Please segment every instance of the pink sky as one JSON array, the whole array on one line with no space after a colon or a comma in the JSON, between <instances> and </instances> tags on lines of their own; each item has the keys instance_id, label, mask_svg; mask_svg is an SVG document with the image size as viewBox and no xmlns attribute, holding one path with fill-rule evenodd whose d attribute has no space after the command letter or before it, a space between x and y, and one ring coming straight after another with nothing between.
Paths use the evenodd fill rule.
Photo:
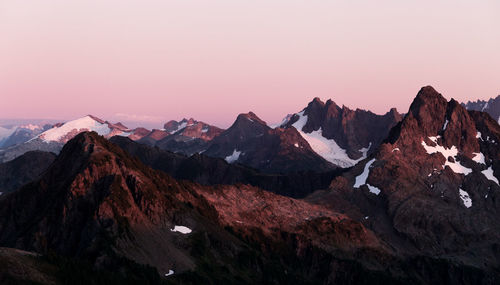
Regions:
<instances>
[{"instance_id":1,"label":"pink sky","mask_svg":"<svg viewBox=\"0 0 500 285\"><path fill-rule=\"evenodd\" d=\"M41 118L72 119L89 113L114 121L130 118L160 125L165 120L192 117L224 127L230 125L238 113L251 110L269 123L277 122L288 113L299 111L314 97L331 98L340 105L370 109L377 113L384 113L392 106L404 113L421 86L432 85L446 97L461 101L490 98L500 94L500 1L410 1L251 0L106 1L100 0L22 1L6 0L0 3L0 118Z\"/></svg>"}]
</instances>

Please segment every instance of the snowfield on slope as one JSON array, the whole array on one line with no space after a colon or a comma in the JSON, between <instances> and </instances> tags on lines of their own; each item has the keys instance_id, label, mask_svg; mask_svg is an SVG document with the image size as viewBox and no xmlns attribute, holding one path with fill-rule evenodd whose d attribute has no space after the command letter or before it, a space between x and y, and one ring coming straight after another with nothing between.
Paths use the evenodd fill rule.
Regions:
<instances>
[{"instance_id":1,"label":"snowfield on slope","mask_svg":"<svg viewBox=\"0 0 500 285\"><path fill-rule=\"evenodd\" d=\"M347 155L346 150L342 149L333 139L329 139L325 138L322 134L322 129L320 128L317 130L310 133L305 133L302 129L307 124L308 116L303 114L306 111L302 111L296 114L300 117L292 126L296 128L299 133L309 144L313 150L315 152L326 160L334 164L344 168L353 166L360 161L366 158L369 149L371 144L366 148L359 149L363 155L358 159L352 159Z\"/></svg>"},{"instance_id":2,"label":"snowfield on slope","mask_svg":"<svg viewBox=\"0 0 500 285\"><path fill-rule=\"evenodd\" d=\"M170 230L173 232L179 232L183 234L188 234L192 232L193 231L189 228L184 226L179 226L175 225L174 227L175 228Z\"/></svg>"},{"instance_id":3,"label":"snowfield on slope","mask_svg":"<svg viewBox=\"0 0 500 285\"><path fill-rule=\"evenodd\" d=\"M226 157L225 158L226 162L231 163L236 162L239 158L240 154L241 156L241 151L238 151L235 149L232 154Z\"/></svg>"},{"instance_id":4,"label":"snowfield on slope","mask_svg":"<svg viewBox=\"0 0 500 285\"><path fill-rule=\"evenodd\" d=\"M380 194L381 190L378 188L369 184L366 182L368 178L370 170L371 165L375 162L375 159L372 159L365 164L364 171L359 175L355 178L355 183L353 187L355 188L359 188L360 186L365 185L368 187L370 192L376 195Z\"/></svg>"},{"instance_id":5,"label":"snowfield on slope","mask_svg":"<svg viewBox=\"0 0 500 285\"><path fill-rule=\"evenodd\" d=\"M476 162L477 163L486 165L485 158L484 153L483 155L480 151L479 153L473 153L474 157L473 155L472 160Z\"/></svg>"},{"instance_id":6,"label":"snowfield on slope","mask_svg":"<svg viewBox=\"0 0 500 285\"><path fill-rule=\"evenodd\" d=\"M177 129L174 130L170 132L170 134L174 134L183 129L187 127L187 122L185 121L183 122L182 123L178 125Z\"/></svg>"}]
</instances>

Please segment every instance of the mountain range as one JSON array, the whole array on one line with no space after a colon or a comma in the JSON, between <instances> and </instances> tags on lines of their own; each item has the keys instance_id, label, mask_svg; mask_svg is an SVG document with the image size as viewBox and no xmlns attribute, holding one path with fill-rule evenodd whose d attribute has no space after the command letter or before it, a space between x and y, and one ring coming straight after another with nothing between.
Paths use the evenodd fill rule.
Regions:
<instances>
[{"instance_id":1,"label":"mountain range","mask_svg":"<svg viewBox=\"0 0 500 285\"><path fill-rule=\"evenodd\" d=\"M325 103L316 98L300 112L290 115L278 126L270 126L252 112L240 114L229 128L225 130L191 118L166 122L162 129L148 130L144 128L129 129L121 123L114 124L91 115L64 123L60 123L30 136L16 144L0 148L0 162L6 162L19 156L28 151L37 150L58 153L66 142L82 131L94 131L108 138L118 135L124 136L143 144L190 156L197 153L202 153L208 156L224 159L230 163L238 163L268 173L294 173L308 171L327 172L337 168L351 167L375 149L391 128L401 119L401 115L394 109L384 115L377 115L369 111L361 110L351 110L344 106L340 108L330 100Z\"/></svg>"},{"instance_id":2,"label":"mountain range","mask_svg":"<svg viewBox=\"0 0 500 285\"><path fill-rule=\"evenodd\" d=\"M500 95L494 98L490 98L489 100L483 100L469 101L466 103L462 103L462 107L463 106L468 110L472 110L484 112L488 113L492 118L498 122L500 121Z\"/></svg>"},{"instance_id":3,"label":"mountain range","mask_svg":"<svg viewBox=\"0 0 500 285\"><path fill-rule=\"evenodd\" d=\"M278 126L270 126L251 112L240 114L228 129L223 130L193 119L168 122L159 130L131 129L90 116L53 127L22 143L2 149L0 156L13 158L0 165L0 232L0 265L0 283L36 282L46 284L124 284L291 284L496 284L500 277L500 188L500 128L497 117L492 117L494 106L492 99L485 108L446 99L430 85L420 90L404 115L392 109L382 116L360 109L354 110L315 98L300 112L289 115ZM43 144L58 150L53 153L22 150ZM13 264L27 266L25 271L14 270ZM17 155L6 156L17 147Z\"/></svg>"}]
</instances>

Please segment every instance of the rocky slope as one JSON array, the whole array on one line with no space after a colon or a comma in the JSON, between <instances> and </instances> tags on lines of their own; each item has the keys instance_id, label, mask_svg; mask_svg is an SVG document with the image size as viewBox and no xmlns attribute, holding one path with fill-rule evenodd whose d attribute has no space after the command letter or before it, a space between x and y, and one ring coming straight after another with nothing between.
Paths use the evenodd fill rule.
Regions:
<instances>
[{"instance_id":1,"label":"rocky slope","mask_svg":"<svg viewBox=\"0 0 500 285\"><path fill-rule=\"evenodd\" d=\"M329 190L317 192L308 197L309 201L324 205L362 221L380 237L403 255L420 254L442 259L453 264L463 264L482 271L485 277L482 282L488 283L499 276L500 262L500 224L497 218L500 208L500 187L498 181L500 127L487 113L468 111L453 99L449 102L431 87L427 86L421 89L402 122L392 129L388 139L367 159L333 181ZM460 283L465 281L455 280Z\"/></svg>"},{"instance_id":2,"label":"rocky slope","mask_svg":"<svg viewBox=\"0 0 500 285\"><path fill-rule=\"evenodd\" d=\"M61 284L55 276L56 268L49 263L41 261L38 254L10 248L0 248L0 283L8 285L9 284Z\"/></svg>"},{"instance_id":3,"label":"rocky slope","mask_svg":"<svg viewBox=\"0 0 500 285\"><path fill-rule=\"evenodd\" d=\"M301 136L307 141L314 151L333 164L342 167L351 167L374 151L378 146L387 136L391 128L401 120L402 116L394 108L384 115L377 115L372 112L358 109L352 110L344 106L340 107L330 100L325 103L318 98L314 98L303 111L286 117L280 126L284 128L289 128L293 127L298 130Z\"/></svg>"}]
</instances>

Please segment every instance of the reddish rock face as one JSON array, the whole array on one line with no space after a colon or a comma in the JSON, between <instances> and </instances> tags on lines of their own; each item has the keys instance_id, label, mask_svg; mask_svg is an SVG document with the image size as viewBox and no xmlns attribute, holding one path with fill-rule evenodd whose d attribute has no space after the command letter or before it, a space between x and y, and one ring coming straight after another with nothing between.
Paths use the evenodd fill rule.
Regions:
<instances>
[{"instance_id":1,"label":"reddish rock face","mask_svg":"<svg viewBox=\"0 0 500 285\"><path fill-rule=\"evenodd\" d=\"M214 138L220 134L223 130L214 126L190 118L189 120L185 119L178 122L176 121L169 121L164 126L163 135L159 137L148 136L138 142L152 146L156 146L162 149L189 155L205 150L208 143Z\"/></svg>"},{"instance_id":2,"label":"reddish rock face","mask_svg":"<svg viewBox=\"0 0 500 285\"><path fill-rule=\"evenodd\" d=\"M223 130L214 126L205 123L191 118L189 119L184 119L178 122L173 120L167 122L164 126L164 130L170 134L175 134L179 136L183 136L191 138L199 138L205 141L209 141L222 132Z\"/></svg>"},{"instance_id":3,"label":"reddish rock face","mask_svg":"<svg viewBox=\"0 0 500 285\"><path fill-rule=\"evenodd\" d=\"M495 177L500 177L498 168L500 128L490 116L484 113L466 110L453 99L448 102L429 85L421 89L402 122L392 129L388 138L372 156L332 182L329 192L316 192L308 199L362 220L367 217L363 222L386 242L408 254L424 254L462 262L474 267L489 268L499 266L497 245L500 238L498 215L500 211L500 185L485 176L484 171L491 169ZM373 193L374 187L381 191L378 195ZM481 153L484 157L484 162L478 159ZM359 187L352 186L363 180Z\"/></svg>"},{"instance_id":4,"label":"reddish rock face","mask_svg":"<svg viewBox=\"0 0 500 285\"><path fill-rule=\"evenodd\" d=\"M231 226L246 235L257 229L274 240L280 240L283 232L303 235L313 240L317 245L326 244L334 245L338 248L343 250L362 247L382 248L373 232L369 231L360 223L352 221L346 216L317 205L312 205L306 202L272 194L272 193L248 186L239 186L235 187L218 187L210 191L199 192L216 209L223 224ZM331 231L334 227L339 230Z\"/></svg>"},{"instance_id":5,"label":"reddish rock face","mask_svg":"<svg viewBox=\"0 0 500 285\"><path fill-rule=\"evenodd\" d=\"M135 129L131 132L133 133L128 136L128 137L133 140L138 140L148 135L151 131L140 127Z\"/></svg>"},{"instance_id":6,"label":"reddish rock face","mask_svg":"<svg viewBox=\"0 0 500 285\"><path fill-rule=\"evenodd\" d=\"M155 141L158 141L170 135L168 132L162 130L154 129L146 136L144 137L149 138Z\"/></svg>"}]
</instances>

